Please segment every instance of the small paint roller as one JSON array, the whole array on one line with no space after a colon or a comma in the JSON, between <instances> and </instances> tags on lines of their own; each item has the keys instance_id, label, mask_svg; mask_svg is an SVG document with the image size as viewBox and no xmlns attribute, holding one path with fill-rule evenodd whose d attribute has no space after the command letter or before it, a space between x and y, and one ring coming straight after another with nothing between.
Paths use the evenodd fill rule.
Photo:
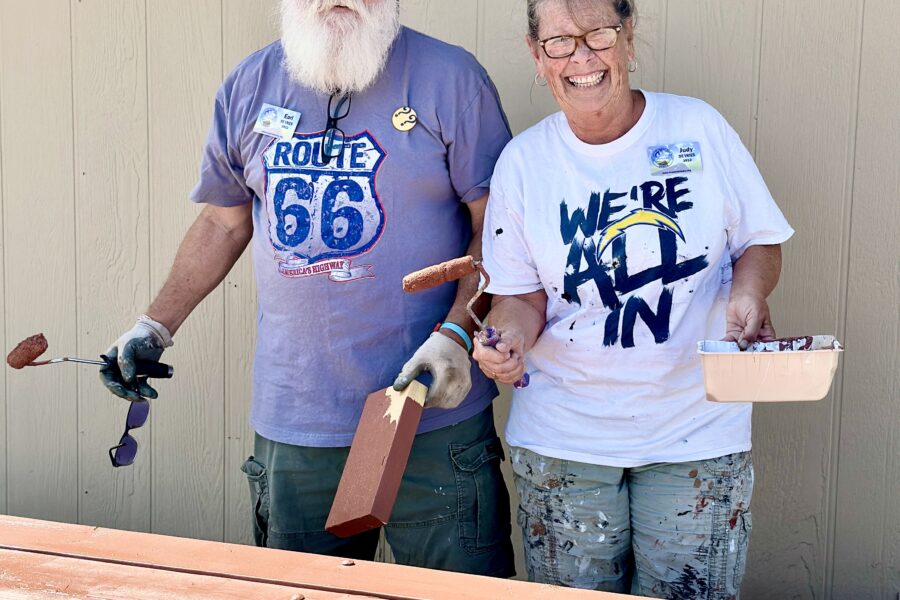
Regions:
<instances>
[{"instance_id":1,"label":"small paint roller","mask_svg":"<svg viewBox=\"0 0 900 600\"><path fill-rule=\"evenodd\" d=\"M40 333L29 337L18 344L7 356L7 364L14 369L21 369L27 366L39 366L69 362L105 366L113 370L118 371L117 361L104 355L100 356L101 360L94 360L72 357L62 357L41 361L35 360L48 349L48 343L43 334ZM172 366L158 362L139 359L135 361L136 375L154 378L172 378L174 370Z\"/></svg>"},{"instance_id":2,"label":"small paint roller","mask_svg":"<svg viewBox=\"0 0 900 600\"><path fill-rule=\"evenodd\" d=\"M404 291L409 293L427 290L447 282L454 281L478 271L477 261L471 256L464 256L419 270L404 277L402 282Z\"/></svg>"},{"instance_id":3,"label":"small paint roller","mask_svg":"<svg viewBox=\"0 0 900 600\"><path fill-rule=\"evenodd\" d=\"M478 328L477 339L484 346L494 347L501 339L499 332L493 327L485 325L478 317L473 308L474 304L486 289L490 282L490 277L482 265L482 261L468 255L424 268L409 274L403 278L403 290L409 293L427 290L447 282L454 281L478 271L482 276L482 281L476 293L467 304L467 312L476 324ZM517 389L527 387L530 381L529 373L525 373L522 378L513 384Z\"/></svg>"}]
</instances>

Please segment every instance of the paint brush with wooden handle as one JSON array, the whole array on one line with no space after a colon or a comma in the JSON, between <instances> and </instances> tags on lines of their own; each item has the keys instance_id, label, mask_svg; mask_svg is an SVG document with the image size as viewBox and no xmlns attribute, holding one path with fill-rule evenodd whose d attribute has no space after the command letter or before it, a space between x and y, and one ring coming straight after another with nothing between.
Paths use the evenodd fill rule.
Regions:
<instances>
[{"instance_id":1,"label":"paint brush with wooden handle","mask_svg":"<svg viewBox=\"0 0 900 600\"><path fill-rule=\"evenodd\" d=\"M473 306L486 289L490 282L490 278L480 261L471 256L465 256L431 266L409 274L403 278L403 290L409 293L427 290L447 282L454 281L478 271L482 276L482 282L476 293L467 304L467 312L478 328L477 339L483 346L494 347L501 339L499 332L493 327L487 326L479 319L474 310ZM530 381L530 375L526 372L523 377L513 384L515 388L522 388L527 387Z\"/></svg>"}]
</instances>

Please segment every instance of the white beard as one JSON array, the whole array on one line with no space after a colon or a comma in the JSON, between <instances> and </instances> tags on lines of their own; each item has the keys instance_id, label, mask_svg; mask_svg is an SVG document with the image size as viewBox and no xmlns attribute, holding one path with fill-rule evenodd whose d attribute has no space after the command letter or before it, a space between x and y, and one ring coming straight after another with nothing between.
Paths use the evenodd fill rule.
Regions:
<instances>
[{"instance_id":1,"label":"white beard","mask_svg":"<svg viewBox=\"0 0 900 600\"><path fill-rule=\"evenodd\" d=\"M392 45L400 29L398 5L395 0L381 0L371 8L362 0L281 0L281 39L285 55L284 66L294 80L301 85L326 94L338 91L356 93L367 89L381 73ZM328 10L338 5L353 9L356 13L328 14Z\"/></svg>"}]
</instances>

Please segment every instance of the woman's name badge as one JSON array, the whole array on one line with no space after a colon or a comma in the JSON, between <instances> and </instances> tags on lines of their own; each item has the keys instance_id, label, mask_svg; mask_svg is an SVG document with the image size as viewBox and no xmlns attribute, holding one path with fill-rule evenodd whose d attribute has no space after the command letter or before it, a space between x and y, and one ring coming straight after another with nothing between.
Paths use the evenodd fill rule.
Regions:
<instances>
[{"instance_id":1,"label":"woman's name badge","mask_svg":"<svg viewBox=\"0 0 900 600\"><path fill-rule=\"evenodd\" d=\"M682 142L673 144L649 147L648 154L651 175L664 175L689 172L699 172L703 169L699 142Z\"/></svg>"},{"instance_id":2,"label":"woman's name badge","mask_svg":"<svg viewBox=\"0 0 900 600\"><path fill-rule=\"evenodd\" d=\"M301 113L272 105L264 103L254 127L254 132L282 139L287 140L292 138L300 122Z\"/></svg>"}]
</instances>

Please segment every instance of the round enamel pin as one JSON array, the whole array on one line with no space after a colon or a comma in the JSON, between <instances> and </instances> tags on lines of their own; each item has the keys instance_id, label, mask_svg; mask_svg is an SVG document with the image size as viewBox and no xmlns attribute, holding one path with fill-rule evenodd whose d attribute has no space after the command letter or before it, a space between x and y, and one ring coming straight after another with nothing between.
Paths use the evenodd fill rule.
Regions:
<instances>
[{"instance_id":1,"label":"round enamel pin","mask_svg":"<svg viewBox=\"0 0 900 600\"><path fill-rule=\"evenodd\" d=\"M418 124L418 119L416 111L409 107L401 107L395 111L392 117L393 126L399 131L403 132L407 132L413 129Z\"/></svg>"}]
</instances>

